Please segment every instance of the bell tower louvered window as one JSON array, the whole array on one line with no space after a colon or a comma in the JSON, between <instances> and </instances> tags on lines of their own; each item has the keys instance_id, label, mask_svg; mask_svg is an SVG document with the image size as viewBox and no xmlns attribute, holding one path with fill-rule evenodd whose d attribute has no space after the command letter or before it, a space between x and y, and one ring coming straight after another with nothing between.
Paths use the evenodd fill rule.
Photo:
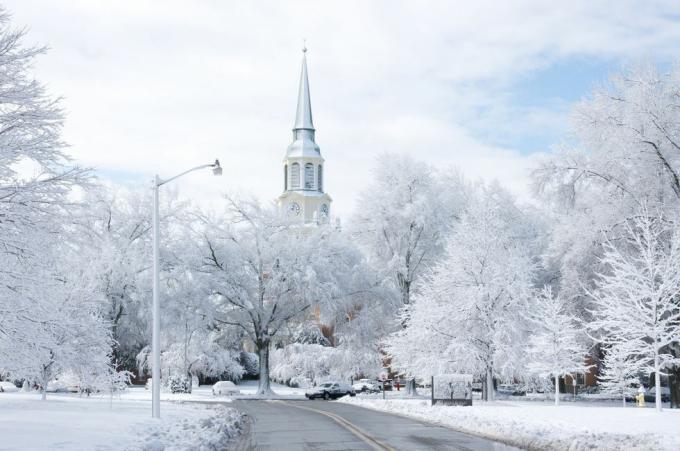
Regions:
<instances>
[{"instance_id":1,"label":"bell tower louvered window","mask_svg":"<svg viewBox=\"0 0 680 451\"><path fill-rule=\"evenodd\" d=\"M319 192L323 192L323 169L322 165L318 165L317 174L317 180L318 178L317 184L317 188Z\"/></svg>"},{"instance_id":2,"label":"bell tower louvered window","mask_svg":"<svg viewBox=\"0 0 680 451\"><path fill-rule=\"evenodd\" d=\"M314 165L311 163L306 163L305 166L305 177L304 175L305 184L304 188L307 189L313 189L314 181Z\"/></svg>"},{"instance_id":3,"label":"bell tower louvered window","mask_svg":"<svg viewBox=\"0 0 680 451\"><path fill-rule=\"evenodd\" d=\"M288 187L288 165L284 165L284 191L287 191Z\"/></svg>"},{"instance_id":4,"label":"bell tower louvered window","mask_svg":"<svg viewBox=\"0 0 680 451\"><path fill-rule=\"evenodd\" d=\"M291 188L294 189L299 189L300 187L300 167L299 163L293 163L291 166Z\"/></svg>"}]
</instances>

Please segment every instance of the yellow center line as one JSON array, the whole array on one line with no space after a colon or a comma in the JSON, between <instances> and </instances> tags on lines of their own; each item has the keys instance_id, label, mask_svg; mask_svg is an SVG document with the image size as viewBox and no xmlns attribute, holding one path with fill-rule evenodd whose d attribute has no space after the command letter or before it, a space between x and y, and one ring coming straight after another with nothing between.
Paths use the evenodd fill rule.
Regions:
<instances>
[{"instance_id":1,"label":"yellow center line","mask_svg":"<svg viewBox=\"0 0 680 451\"><path fill-rule=\"evenodd\" d=\"M278 403L287 405L287 406L310 411L324 415L330 418L342 426L377 451L396 451L396 449L381 441L372 437L367 433L357 426L340 416L329 412L308 407L291 404L287 402L278 400L273 400L272 403Z\"/></svg>"}]
</instances>

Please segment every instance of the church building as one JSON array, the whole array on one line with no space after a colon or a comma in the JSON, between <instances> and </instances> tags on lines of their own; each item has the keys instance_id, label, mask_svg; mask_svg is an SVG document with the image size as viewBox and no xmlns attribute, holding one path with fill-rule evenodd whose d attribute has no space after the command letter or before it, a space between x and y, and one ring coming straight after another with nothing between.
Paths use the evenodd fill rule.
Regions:
<instances>
[{"instance_id":1,"label":"church building","mask_svg":"<svg viewBox=\"0 0 680 451\"><path fill-rule=\"evenodd\" d=\"M283 192L278 199L278 205L281 212L306 223L317 223L327 221L330 215L330 206L332 199L324 190L324 159L321 155L319 146L315 141L315 129L313 123L306 57L307 48L303 48L303 55L295 121L293 129L293 141L288 147L283 162Z\"/></svg>"}]
</instances>

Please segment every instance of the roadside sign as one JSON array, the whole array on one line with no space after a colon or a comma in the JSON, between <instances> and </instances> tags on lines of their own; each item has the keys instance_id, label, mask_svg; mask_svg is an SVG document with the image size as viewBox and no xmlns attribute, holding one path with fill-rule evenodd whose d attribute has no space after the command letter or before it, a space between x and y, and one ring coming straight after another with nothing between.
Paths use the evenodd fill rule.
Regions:
<instances>
[{"instance_id":1,"label":"roadside sign","mask_svg":"<svg viewBox=\"0 0 680 451\"><path fill-rule=\"evenodd\" d=\"M441 374L443 375L432 376L431 384L432 388L431 401L432 405L438 404L447 405L472 406L472 386L473 376L470 374Z\"/></svg>"}]
</instances>

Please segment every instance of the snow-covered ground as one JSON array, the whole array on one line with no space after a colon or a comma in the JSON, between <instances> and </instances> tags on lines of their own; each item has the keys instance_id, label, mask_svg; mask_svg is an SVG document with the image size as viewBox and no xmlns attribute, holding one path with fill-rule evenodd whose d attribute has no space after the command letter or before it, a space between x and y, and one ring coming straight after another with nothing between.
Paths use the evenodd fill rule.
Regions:
<instances>
[{"instance_id":1,"label":"snow-covered ground","mask_svg":"<svg viewBox=\"0 0 680 451\"><path fill-rule=\"evenodd\" d=\"M86 449L109 450L133 450L158 451L208 449L223 449L228 441L236 435L241 424L241 415L233 409L223 406L209 406L197 404L162 403L162 417L160 421L151 418L150 393L142 388L132 388L119 397L95 396L83 397L73 394L48 394L47 401L41 401L38 393L0 393L0 450L81 450ZM168 400L181 395L164 394L163 399ZM204 396L201 392L190 397L198 400ZM209 389L200 391L209 393Z\"/></svg>"},{"instance_id":2,"label":"snow-covered ground","mask_svg":"<svg viewBox=\"0 0 680 451\"><path fill-rule=\"evenodd\" d=\"M548 403L508 400L489 403L476 402L472 407L431 406L429 399L382 399L378 397L358 396L354 398L341 398L340 402L345 402L377 410L386 411L440 424L462 431L480 435L524 448L547 450L567 450L571 451L596 449L603 450L680 450L680 410L668 410L658 413L652 408L616 407L606 402L583 402L565 403L557 407Z\"/></svg>"},{"instance_id":3,"label":"snow-covered ground","mask_svg":"<svg viewBox=\"0 0 680 451\"><path fill-rule=\"evenodd\" d=\"M274 398L291 399L300 399L304 398L305 388L294 388L273 382L271 382L271 389L275 394ZM240 391L240 396L234 398L263 398L259 396L254 396L257 389L258 381L252 381L242 381L237 387Z\"/></svg>"}]
</instances>

